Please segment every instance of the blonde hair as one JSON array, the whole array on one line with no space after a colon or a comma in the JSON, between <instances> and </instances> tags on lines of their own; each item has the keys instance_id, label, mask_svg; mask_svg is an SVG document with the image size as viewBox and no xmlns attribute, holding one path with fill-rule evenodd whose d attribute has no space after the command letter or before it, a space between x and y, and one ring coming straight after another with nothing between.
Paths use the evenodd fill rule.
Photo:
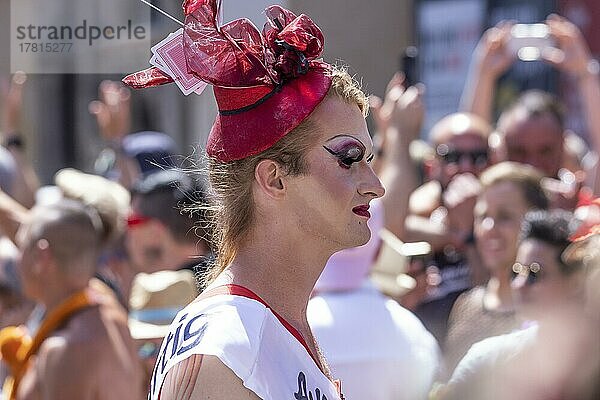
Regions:
<instances>
[{"instance_id":1,"label":"blonde hair","mask_svg":"<svg viewBox=\"0 0 600 400\"><path fill-rule=\"evenodd\" d=\"M497 184L505 182L513 183L521 190L523 197L531 208L544 210L549 207L549 200L541 185L543 175L539 170L532 166L515 162L506 161L494 165L483 171L480 176L480 181L484 190Z\"/></svg>"},{"instance_id":2,"label":"blonde hair","mask_svg":"<svg viewBox=\"0 0 600 400\"><path fill-rule=\"evenodd\" d=\"M216 261L201 279L201 286L211 282L225 269L229 266L237 254L240 245L245 239L255 219L255 206L252 195L252 189L255 169L259 162L266 159L273 160L281 166L286 174L293 176L303 175L308 172L305 155L312 146L319 128L310 116L271 147L259 154L235 161L224 163L209 157L208 172L209 180L214 197L214 207L209 211L215 232ZM368 111L368 99L358 84L344 68L334 67L331 72L332 84L325 98L338 98L349 104L356 104L366 118Z\"/></svg>"}]
</instances>

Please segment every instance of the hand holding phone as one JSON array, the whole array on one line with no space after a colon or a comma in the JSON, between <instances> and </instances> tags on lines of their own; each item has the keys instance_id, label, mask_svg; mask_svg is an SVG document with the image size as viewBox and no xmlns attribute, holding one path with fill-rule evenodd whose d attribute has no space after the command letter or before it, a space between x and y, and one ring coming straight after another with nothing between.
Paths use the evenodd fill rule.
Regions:
<instances>
[{"instance_id":1,"label":"hand holding phone","mask_svg":"<svg viewBox=\"0 0 600 400\"><path fill-rule=\"evenodd\" d=\"M418 63L418 51L417 47L413 46L408 46L402 54L400 62L400 69L404 75L404 82L403 84L405 88L412 86L419 82Z\"/></svg>"},{"instance_id":2,"label":"hand holding phone","mask_svg":"<svg viewBox=\"0 0 600 400\"><path fill-rule=\"evenodd\" d=\"M516 24L512 26L510 33L510 37L507 44L508 49L512 54L516 54L519 59L523 61L534 61L542 58L542 53L546 48L555 48L555 43L551 36L549 26L543 23L538 23L534 24Z\"/></svg>"}]
</instances>

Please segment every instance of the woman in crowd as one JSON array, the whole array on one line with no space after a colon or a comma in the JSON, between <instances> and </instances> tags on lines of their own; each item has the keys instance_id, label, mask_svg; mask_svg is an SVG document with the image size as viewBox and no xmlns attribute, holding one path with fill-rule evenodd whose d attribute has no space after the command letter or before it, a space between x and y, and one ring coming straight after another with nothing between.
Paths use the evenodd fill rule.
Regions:
<instances>
[{"instance_id":1,"label":"woman in crowd","mask_svg":"<svg viewBox=\"0 0 600 400\"><path fill-rule=\"evenodd\" d=\"M217 23L220 1L184 1L186 18L183 38L188 68L197 76L213 85L219 112L208 139L209 177L216 196L217 258L207 290L176 317L160 351L151 384L150 399L284 399L341 399L340 385L335 385L308 325L306 310L310 293L327 260L334 252L366 243L370 239L368 202L383 195L384 189L369 164L372 157L372 145L364 118L367 107L366 98L347 73L316 59L322 51L323 37L319 28L305 15L298 16L276 5L266 9L268 21L262 34L247 20L237 20L220 27ZM136 88L171 81L158 70L152 69L126 77L125 82Z\"/></svg>"},{"instance_id":2,"label":"woman in crowd","mask_svg":"<svg viewBox=\"0 0 600 400\"><path fill-rule=\"evenodd\" d=\"M598 293L598 281L594 279L597 268L597 234L590 233L587 239L576 237L575 229L579 223L572 213L559 209L527 212L523 220L516 260L512 269L515 274L512 284L515 294L515 302L520 314L529 319L524 328L508 334L487 338L473 345L457 366L448 384L431 398L444 400L459 399L573 399L590 400L599 398L600 348L598 344L598 311L589 307L594 305L593 297L586 298L584 288Z\"/></svg>"},{"instance_id":3,"label":"woman in crowd","mask_svg":"<svg viewBox=\"0 0 600 400\"><path fill-rule=\"evenodd\" d=\"M529 209L547 209L548 201L540 185L541 174L534 168L526 165L509 162L504 162L486 169L479 178L483 187L475 207L474 234L477 248L484 266L491 276L485 286L478 286L461 295L453 307L449 323L449 332L445 348L447 367L450 373L472 344L488 337L507 333L519 327L520 323L515 314L511 292L511 269L517 253L518 237L522 219Z\"/></svg>"}]
</instances>

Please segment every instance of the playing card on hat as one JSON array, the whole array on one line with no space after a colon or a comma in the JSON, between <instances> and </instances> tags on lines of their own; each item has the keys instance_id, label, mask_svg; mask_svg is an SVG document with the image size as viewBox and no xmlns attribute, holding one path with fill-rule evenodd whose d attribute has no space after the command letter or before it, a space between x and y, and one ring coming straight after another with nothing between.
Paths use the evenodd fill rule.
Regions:
<instances>
[{"instance_id":1,"label":"playing card on hat","mask_svg":"<svg viewBox=\"0 0 600 400\"><path fill-rule=\"evenodd\" d=\"M183 28L179 30L170 34L159 43L152 47L153 56L149 63L157 67L172 77L184 95L188 95L193 92L200 94L208 84L192 74L188 73L187 64L183 47Z\"/></svg>"}]
</instances>

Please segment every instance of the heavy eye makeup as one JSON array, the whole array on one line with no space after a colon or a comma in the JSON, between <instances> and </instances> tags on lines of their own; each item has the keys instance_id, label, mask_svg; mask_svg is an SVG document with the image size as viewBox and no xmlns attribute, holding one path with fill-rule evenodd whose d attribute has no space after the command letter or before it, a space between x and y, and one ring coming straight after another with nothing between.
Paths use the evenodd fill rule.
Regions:
<instances>
[{"instance_id":1,"label":"heavy eye makeup","mask_svg":"<svg viewBox=\"0 0 600 400\"><path fill-rule=\"evenodd\" d=\"M355 139L347 138L347 139L334 142L323 146L325 150L337 158L339 165L343 168L348 169L355 163L362 161L365 156L366 148L361 142ZM372 153L366 160L369 164L372 160L374 155Z\"/></svg>"}]
</instances>

